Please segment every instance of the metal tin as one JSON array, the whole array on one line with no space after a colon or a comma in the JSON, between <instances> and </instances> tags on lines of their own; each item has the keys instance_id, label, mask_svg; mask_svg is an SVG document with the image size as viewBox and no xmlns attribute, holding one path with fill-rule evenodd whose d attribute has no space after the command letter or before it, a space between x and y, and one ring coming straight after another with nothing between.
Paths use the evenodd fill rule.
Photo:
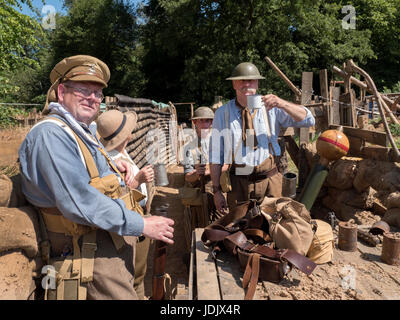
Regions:
<instances>
[{"instance_id":1,"label":"metal tin","mask_svg":"<svg viewBox=\"0 0 400 320\"><path fill-rule=\"evenodd\" d=\"M371 233L374 235L383 234L387 232L390 232L390 228L389 224L384 221L381 220L374 223L371 227L369 231Z\"/></svg>"},{"instance_id":2,"label":"metal tin","mask_svg":"<svg viewBox=\"0 0 400 320\"><path fill-rule=\"evenodd\" d=\"M168 177L165 165L163 164L155 164L154 167L154 174L155 186L166 186L169 184Z\"/></svg>"},{"instance_id":3,"label":"metal tin","mask_svg":"<svg viewBox=\"0 0 400 320\"><path fill-rule=\"evenodd\" d=\"M297 177L298 176L294 173L292 172L288 172L283 175L282 186L282 196L284 197L288 197L294 199L295 199L296 195Z\"/></svg>"},{"instance_id":4,"label":"metal tin","mask_svg":"<svg viewBox=\"0 0 400 320\"><path fill-rule=\"evenodd\" d=\"M338 246L340 250L347 251L356 251L357 249L357 225L354 224L349 222L339 222L339 233Z\"/></svg>"},{"instance_id":5,"label":"metal tin","mask_svg":"<svg viewBox=\"0 0 400 320\"><path fill-rule=\"evenodd\" d=\"M381 258L382 261L390 265L400 265L400 233L396 233L388 232L383 234L383 242Z\"/></svg>"}]
</instances>

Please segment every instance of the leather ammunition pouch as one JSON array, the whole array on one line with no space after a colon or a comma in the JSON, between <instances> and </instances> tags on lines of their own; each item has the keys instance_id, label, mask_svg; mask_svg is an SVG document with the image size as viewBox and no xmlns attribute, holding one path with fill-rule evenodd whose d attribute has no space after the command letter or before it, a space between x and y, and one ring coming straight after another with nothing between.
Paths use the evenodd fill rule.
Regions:
<instances>
[{"instance_id":1,"label":"leather ammunition pouch","mask_svg":"<svg viewBox=\"0 0 400 320\"><path fill-rule=\"evenodd\" d=\"M276 282L280 282L293 266L308 275L314 270L316 264L302 255L291 249L281 248L275 248L275 244L269 233L269 223L255 202L250 201L241 204L230 213L206 227L202 235L202 240L207 246L212 247L215 253L224 248L230 253L237 256L240 265L240 269L244 272L243 281L243 288L248 290L244 299L252 299L254 295L258 280Z\"/></svg>"},{"instance_id":2,"label":"leather ammunition pouch","mask_svg":"<svg viewBox=\"0 0 400 320\"><path fill-rule=\"evenodd\" d=\"M72 237L73 251L73 256L69 256L62 258L50 259L49 241L47 235L41 246L43 259L45 263L54 267L56 272L56 289L46 289L45 294L45 300L86 300L86 288L85 283L93 281L93 272L95 253L97 248L96 239L96 232L97 228L76 223L66 219L55 206L54 208L37 208L40 212L39 217L41 225L48 231ZM124 200L127 209L136 211L143 215L143 210L139 203L146 196L136 190L121 187L118 178L114 173L100 178L100 176L94 160L89 150L80 138L71 130L75 137L84 158L90 178L89 184L105 195L111 198ZM113 232L109 232L112 240L117 251L122 250L126 243L123 237ZM111 160L108 155L103 149L99 148L99 150L107 160L108 164L113 168L116 173L123 177ZM82 246L80 247L78 241L82 236Z\"/></svg>"}]
</instances>

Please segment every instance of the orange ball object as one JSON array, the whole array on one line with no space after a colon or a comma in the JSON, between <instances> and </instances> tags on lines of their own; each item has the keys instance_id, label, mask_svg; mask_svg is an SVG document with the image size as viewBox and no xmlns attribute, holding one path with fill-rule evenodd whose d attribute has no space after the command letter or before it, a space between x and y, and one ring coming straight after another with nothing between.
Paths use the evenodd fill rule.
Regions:
<instances>
[{"instance_id":1,"label":"orange ball object","mask_svg":"<svg viewBox=\"0 0 400 320\"><path fill-rule=\"evenodd\" d=\"M336 130L325 130L319 137L316 143L317 152L321 157L326 159L330 161L335 161L346 155L349 149L349 141L347 137L343 132Z\"/></svg>"}]
</instances>

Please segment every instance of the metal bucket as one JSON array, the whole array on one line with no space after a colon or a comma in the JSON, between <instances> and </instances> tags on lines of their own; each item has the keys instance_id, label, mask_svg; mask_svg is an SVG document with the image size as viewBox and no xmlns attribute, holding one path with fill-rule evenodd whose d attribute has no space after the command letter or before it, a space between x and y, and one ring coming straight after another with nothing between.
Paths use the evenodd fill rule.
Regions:
<instances>
[{"instance_id":1,"label":"metal bucket","mask_svg":"<svg viewBox=\"0 0 400 320\"><path fill-rule=\"evenodd\" d=\"M164 164L156 164L155 163L154 168L155 186L166 186L169 184L167 172Z\"/></svg>"},{"instance_id":2,"label":"metal bucket","mask_svg":"<svg viewBox=\"0 0 400 320\"><path fill-rule=\"evenodd\" d=\"M282 189L282 196L284 197L288 197L294 199L296 196L297 177L296 173L290 172L286 172L288 173L283 174Z\"/></svg>"},{"instance_id":3,"label":"metal bucket","mask_svg":"<svg viewBox=\"0 0 400 320\"><path fill-rule=\"evenodd\" d=\"M340 222L339 224L339 228L338 245L339 249L345 251L356 251L357 249L357 225L352 223L346 222Z\"/></svg>"},{"instance_id":4,"label":"metal bucket","mask_svg":"<svg viewBox=\"0 0 400 320\"><path fill-rule=\"evenodd\" d=\"M383 241L381 259L384 262L390 265L400 265L400 233L394 233L388 232L383 234Z\"/></svg>"}]
</instances>

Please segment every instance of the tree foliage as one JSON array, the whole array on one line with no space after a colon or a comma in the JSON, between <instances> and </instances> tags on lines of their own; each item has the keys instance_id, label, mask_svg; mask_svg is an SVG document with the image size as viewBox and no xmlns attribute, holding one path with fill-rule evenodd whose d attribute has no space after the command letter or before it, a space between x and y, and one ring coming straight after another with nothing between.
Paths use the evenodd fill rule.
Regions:
<instances>
[{"instance_id":1,"label":"tree foliage","mask_svg":"<svg viewBox=\"0 0 400 320\"><path fill-rule=\"evenodd\" d=\"M175 99L190 99L203 103L212 104L214 95L232 96L231 83L224 81L235 65L243 61L250 61L256 64L262 74L266 75L267 80L261 83L262 92L273 91L287 97L288 89L277 77L263 59L268 55L292 81L299 83L302 71L309 71L327 68L351 58L362 64L374 56L370 43L371 32L367 30L346 30L342 28L341 3L303 0L299 1L272 0L268 1L254 0L177 0L173 1L157 0L150 0L145 9L149 21L145 27L143 43L148 51L144 63L146 73L149 77L148 94L164 98L171 95ZM162 71L158 78L154 72Z\"/></svg>"},{"instance_id":2,"label":"tree foliage","mask_svg":"<svg viewBox=\"0 0 400 320\"><path fill-rule=\"evenodd\" d=\"M148 0L136 7L127 0L64 0L67 14L57 16L56 29L43 32L37 20L19 14L14 7L20 3L31 5L30 0L0 0L0 23L0 100L12 99L19 102L44 102L49 83L49 73L56 63L67 56L79 54L93 55L107 63L111 71L111 79L105 93L111 95L118 93L136 97L145 97L160 101L191 102L212 105L215 96L222 96L226 99L233 96L232 84L224 79L230 75L234 66L243 61L254 62L266 79L260 82L260 93L272 92L291 99L292 93L263 58L268 55L297 86L301 86L301 75L303 71L316 71L326 68L330 71L333 65L339 66L350 58L370 73L379 89L388 91L398 89L400 64L400 0L354 0L350 2L341 0L215 0ZM341 9L348 4L354 6L356 13L356 29L345 29L341 26L345 15ZM314 88L318 91L318 80Z\"/></svg>"}]
</instances>

